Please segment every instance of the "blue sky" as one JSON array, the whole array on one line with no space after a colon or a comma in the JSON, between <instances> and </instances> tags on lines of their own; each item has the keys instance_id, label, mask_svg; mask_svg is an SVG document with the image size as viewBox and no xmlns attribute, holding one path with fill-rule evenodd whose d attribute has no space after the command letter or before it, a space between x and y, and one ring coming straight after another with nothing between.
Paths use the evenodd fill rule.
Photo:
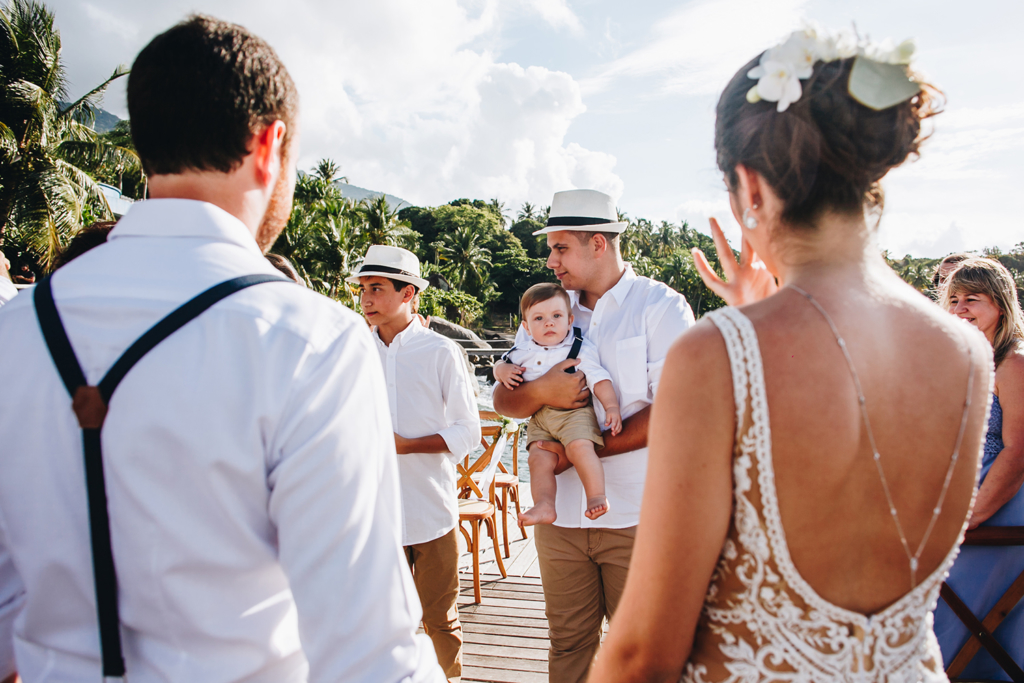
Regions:
<instances>
[{"instance_id":1,"label":"blue sky","mask_svg":"<svg viewBox=\"0 0 1024 683\"><path fill-rule=\"evenodd\" d=\"M104 77L117 63L127 63L154 34L197 9L241 23L265 37L279 52L298 83L303 100L302 168L309 168L321 157L335 158L354 183L432 206L463 196L500 199L515 209L524 201L547 205L554 190L590 186L613 193L629 216L682 221L705 230L708 216L719 217L732 237L739 232L728 211L712 145L714 106L724 82L744 63L809 18L833 29L851 26L875 39L914 37L918 42L917 69L946 93L948 103L919 161L894 171L885 181L887 207L880 226L880 244L897 255L940 256L955 250L997 246L1006 249L1024 239L1014 180L1024 148L1024 71L1019 66L1024 3L996 0L971 2L904 0L710 0L628 2L604 0L379 0L372 2L234 0L139 2L135 0L60 0L48 3L56 13L74 86L78 92ZM124 116L123 88L112 89L105 106Z\"/></svg>"}]
</instances>

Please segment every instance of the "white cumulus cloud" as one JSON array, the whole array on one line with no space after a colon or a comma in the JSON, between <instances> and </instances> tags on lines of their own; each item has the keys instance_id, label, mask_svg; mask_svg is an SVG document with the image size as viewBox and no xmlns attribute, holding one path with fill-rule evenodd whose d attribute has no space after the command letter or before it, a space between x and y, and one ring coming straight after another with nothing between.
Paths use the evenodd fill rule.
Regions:
<instances>
[{"instance_id":1,"label":"white cumulus cloud","mask_svg":"<svg viewBox=\"0 0 1024 683\"><path fill-rule=\"evenodd\" d=\"M279 3L268 0L208 0L202 11L243 24L268 41L279 53L299 87L302 101L302 168L311 168L319 158L332 157L354 184L389 192L419 204L440 204L458 197L498 198L512 206L525 200L547 205L553 192L582 184L622 194L622 180L614 173L615 157L564 142L572 121L586 110L578 83L568 74L539 66L501 62L489 49L500 36L503 6L496 0L378 0L374 2L295 0L283 14ZM92 0L85 8L72 0L58 0L53 4L65 41L65 61L76 64L82 88L108 74L114 63L129 62L151 37L187 15L192 8L182 0L162 3L156 11L129 0ZM564 0L528 1L535 14L554 27L580 30L580 22ZM101 50L93 50L92 32L102 28L111 36ZM107 106L124 115L113 92Z\"/></svg>"}]
</instances>

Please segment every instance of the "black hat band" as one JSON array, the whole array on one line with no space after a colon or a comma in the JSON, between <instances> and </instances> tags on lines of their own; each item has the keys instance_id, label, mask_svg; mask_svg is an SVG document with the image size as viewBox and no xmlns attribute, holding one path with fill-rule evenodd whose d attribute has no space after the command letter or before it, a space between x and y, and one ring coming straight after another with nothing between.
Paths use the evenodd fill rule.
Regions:
<instances>
[{"instance_id":1,"label":"black hat band","mask_svg":"<svg viewBox=\"0 0 1024 683\"><path fill-rule=\"evenodd\" d=\"M564 217L550 217L547 222L547 226L565 226L576 227L592 225L608 224L618 222L604 218L584 217L566 216Z\"/></svg>"},{"instance_id":2,"label":"black hat band","mask_svg":"<svg viewBox=\"0 0 1024 683\"><path fill-rule=\"evenodd\" d=\"M357 274L366 271L374 271L406 276L418 279L424 279L413 273L398 268L380 265L373 265L363 264Z\"/></svg>"}]
</instances>

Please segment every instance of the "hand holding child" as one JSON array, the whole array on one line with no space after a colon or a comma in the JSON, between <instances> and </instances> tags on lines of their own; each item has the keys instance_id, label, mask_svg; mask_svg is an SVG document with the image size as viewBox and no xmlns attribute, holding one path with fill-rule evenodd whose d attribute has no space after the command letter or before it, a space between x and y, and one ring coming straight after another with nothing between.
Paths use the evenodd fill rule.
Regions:
<instances>
[{"instance_id":1,"label":"hand holding child","mask_svg":"<svg viewBox=\"0 0 1024 683\"><path fill-rule=\"evenodd\" d=\"M511 391L524 381L522 376L525 368L506 361L495 364L493 372L495 380L501 383L507 389Z\"/></svg>"},{"instance_id":2,"label":"hand holding child","mask_svg":"<svg viewBox=\"0 0 1024 683\"><path fill-rule=\"evenodd\" d=\"M605 427L610 428L611 434L614 436L618 435L622 429L622 420L620 411L617 405L606 409L606 418L604 424Z\"/></svg>"}]
</instances>

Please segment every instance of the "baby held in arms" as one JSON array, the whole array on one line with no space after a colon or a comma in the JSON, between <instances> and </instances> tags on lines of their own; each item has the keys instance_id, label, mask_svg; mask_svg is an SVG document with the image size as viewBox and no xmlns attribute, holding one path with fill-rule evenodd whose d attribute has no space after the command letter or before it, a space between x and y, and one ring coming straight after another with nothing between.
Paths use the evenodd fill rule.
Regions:
<instances>
[{"instance_id":1,"label":"baby held in arms","mask_svg":"<svg viewBox=\"0 0 1024 683\"><path fill-rule=\"evenodd\" d=\"M520 307L524 328L530 338L529 343L512 348L494 368L494 378L511 391L522 382L536 379L567 358L579 359L580 363L566 372L582 371L593 395L597 397L606 415L604 425L616 436L621 430L622 422L618 400L608 372L600 366L597 347L583 339L579 328L572 328L571 301L565 289L554 283L542 283L530 287L523 296ZM587 496L586 516L593 520L608 512L604 471L594 448L604 445L594 405L567 410L544 406L530 418L527 430L527 448L536 441L558 441L564 446L568 459L576 468ZM558 456L551 452L538 448L532 450L528 459L534 506L519 516L520 525L549 524L556 520L555 496L556 490L555 470Z\"/></svg>"}]
</instances>

